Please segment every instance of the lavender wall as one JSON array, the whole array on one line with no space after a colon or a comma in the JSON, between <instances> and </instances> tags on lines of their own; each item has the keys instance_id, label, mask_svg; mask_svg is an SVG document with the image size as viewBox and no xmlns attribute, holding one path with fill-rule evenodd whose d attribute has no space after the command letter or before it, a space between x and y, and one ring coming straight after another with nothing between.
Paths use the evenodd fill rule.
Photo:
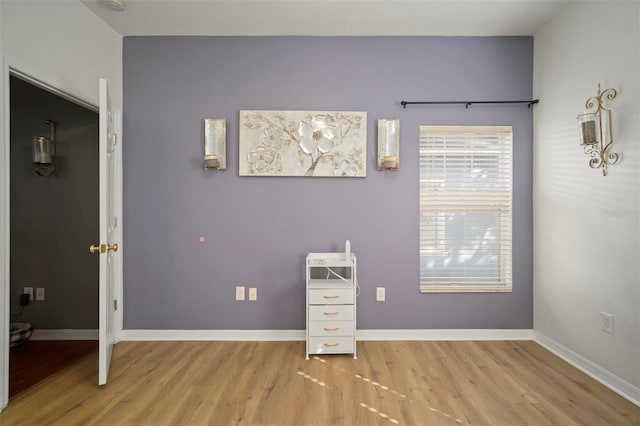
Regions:
<instances>
[{"instance_id":1,"label":"lavender wall","mask_svg":"<svg viewBox=\"0 0 640 426\"><path fill-rule=\"evenodd\" d=\"M533 40L529 37L462 38L452 37L128 37L124 38L124 329L301 329L305 328L304 261L307 252L342 250L347 238L358 258L361 293L358 300L358 329L532 328L532 110L524 106L426 106L401 109L400 100L495 100L528 99L532 96ZM422 124L497 124L514 126L514 292L503 294L419 294L418 221L418 127ZM238 177L238 113L244 109L366 111L368 115L367 178L274 178ZM401 171L379 172L375 170L376 142L375 119L401 118ZM228 170L216 172L203 171L203 118L227 118ZM234 301L235 285L258 287L258 302ZM387 286L387 302L374 302L376 286Z\"/></svg>"}]
</instances>

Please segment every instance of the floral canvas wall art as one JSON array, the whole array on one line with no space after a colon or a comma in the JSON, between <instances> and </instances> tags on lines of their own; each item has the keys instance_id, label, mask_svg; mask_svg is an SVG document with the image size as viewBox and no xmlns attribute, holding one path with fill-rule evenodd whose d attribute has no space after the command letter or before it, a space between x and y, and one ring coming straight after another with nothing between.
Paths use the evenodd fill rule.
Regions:
<instances>
[{"instance_id":1,"label":"floral canvas wall art","mask_svg":"<svg viewBox=\"0 0 640 426\"><path fill-rule=\"evenodd\" d=\"M240 111L239 148L239 175L244 176L287 176L362 177L366 176L366 129L366 112L287 111L264 111L248 110Z\"/></svg>"}]
</instances>

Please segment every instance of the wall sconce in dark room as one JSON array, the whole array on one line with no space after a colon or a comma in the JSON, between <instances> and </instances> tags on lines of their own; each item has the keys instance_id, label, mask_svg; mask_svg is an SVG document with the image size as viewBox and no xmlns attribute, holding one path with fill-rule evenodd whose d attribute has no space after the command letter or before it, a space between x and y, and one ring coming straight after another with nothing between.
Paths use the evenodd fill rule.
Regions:
<instances>
[{"instance_id":1,"label":"wall sconce in dark room","mask_svg":"<svg viewBox=\"0 0 640 426\"><path fill-rule=\"evenodd\" d=\"M55 132L56 128L56 124L53 120L48 120L44 123L50 126L50 138L42 136L37 136L32 139L32 161L34 165L36 173L41 176L47 177L55 174L56 168L56 137Z\"/></svg>"},{"instance_id":2,"label":"wall sconce in dark room","mask_svg":"<svg viewBox=\"0 0 640 426\"><path fill-rule=\"evenodd\" d=\"M603 176L607 176L607 166L618 163L619 155L610 151L611 146L613 142L612 132L611 111L608 107L608 101L613 100L617 94L616 89L608 88L601 92L600 88L600 84L597 85L597 95L589 98L586 103L586 110L577 116L580 127L580 145L584 147L584 152L591 157L588 164L592 168L598 168L602 167Z\"/></svg>"}]
</instances>

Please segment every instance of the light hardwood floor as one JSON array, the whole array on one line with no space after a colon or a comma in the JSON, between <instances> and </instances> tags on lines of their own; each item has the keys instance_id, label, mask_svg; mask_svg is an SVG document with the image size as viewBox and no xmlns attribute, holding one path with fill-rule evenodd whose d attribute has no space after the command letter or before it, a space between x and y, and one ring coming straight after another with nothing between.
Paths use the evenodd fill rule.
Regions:
<instances>
[{"instance_id":1,"label":"light hardwood floor","mask_svg":"<svg viewBox=\"0 0 640 426\"><path fill-rule=\"evenodd\" d=\"M25 424L185 425L466 425L640 425L640 408L611 391L532 341L484 342L358 342L358 360L346 355L314 356L306 362L304 358L304 342L121 342L114 349L108 386L97 387L97 356L92 355L16 397L0 415L0 425Z\"/></svg>"}]
</instances>

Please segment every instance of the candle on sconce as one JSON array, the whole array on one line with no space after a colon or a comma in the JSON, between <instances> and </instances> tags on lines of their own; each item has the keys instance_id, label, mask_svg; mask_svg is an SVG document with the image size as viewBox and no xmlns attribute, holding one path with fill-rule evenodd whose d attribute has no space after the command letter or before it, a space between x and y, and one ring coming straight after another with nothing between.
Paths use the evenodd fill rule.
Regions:
<instances>
[{"instance_id":1,"label":"candle on sconce","mask_svg":"<svg viewBox=\"0 0 640 426\"><path fill-rule=\"evenodd\" d=\"M594 121L588 121L582 123L583 144L593 144L597 143L596 136L596 127Z\"/></svg>"},{"instance_id":2,"label":"candle on sconce","mask_svg":"<svg viewBox=\"0 0 640 426\"><path fill-rule=\"evenodd\" d=\"M214 169L219 167L219 161L217 155L213 154L209 155L205 155L205 167L209 169Z\"/></svg>"},{"instance_id":3,"label":"candle on sconce","mask_svg":"<svg viewBox=\"0 0 640 426\"><path fill-rule=\"evenodd\" d=\"M384 156L383 159L383 165L384 169L395 169L397 166L397 157L395 156Z\"/></svg>"}]
</instances>

